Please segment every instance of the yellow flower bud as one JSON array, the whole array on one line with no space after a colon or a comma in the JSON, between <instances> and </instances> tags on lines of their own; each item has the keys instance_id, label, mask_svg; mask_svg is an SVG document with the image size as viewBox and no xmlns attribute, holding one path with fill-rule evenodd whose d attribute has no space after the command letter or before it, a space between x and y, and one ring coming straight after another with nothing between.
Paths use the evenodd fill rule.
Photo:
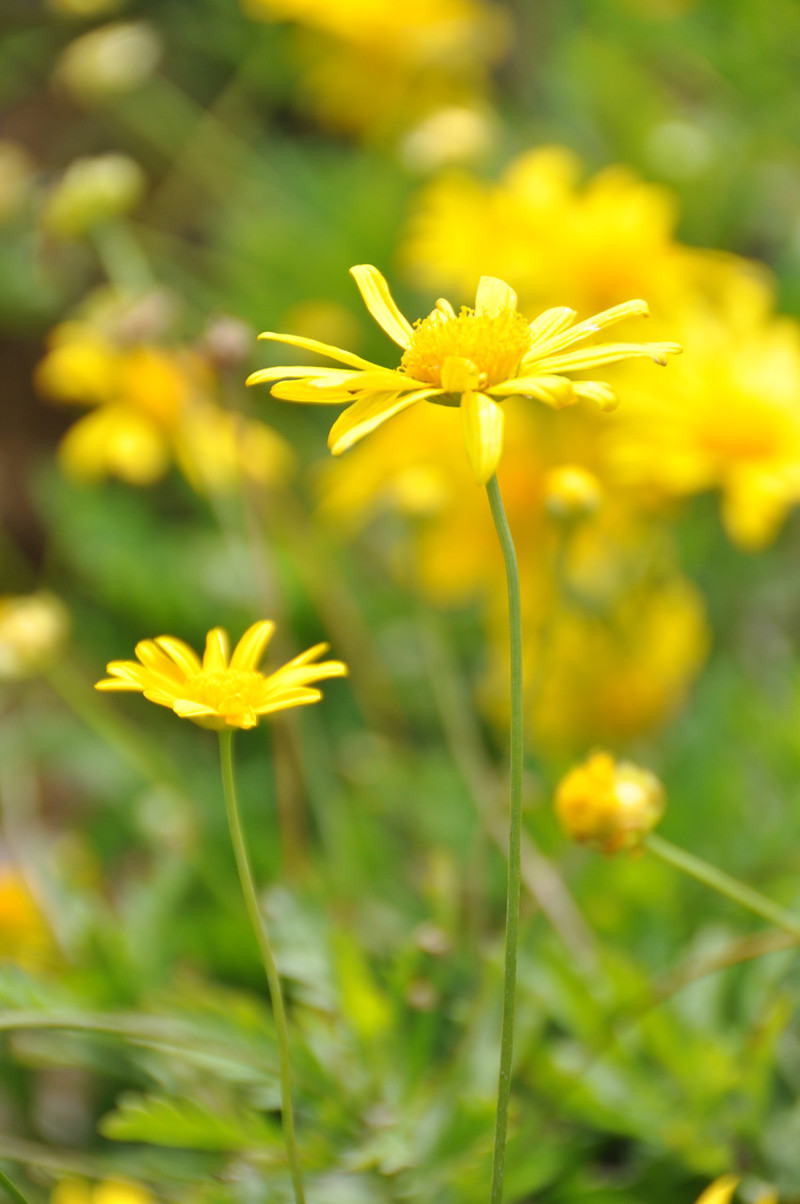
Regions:
<instances>
[{"instance_id":1,"label":"yellow flower bud","mask_svg":"<svg viewBox=\"0 0 800 1204\"><path fill-rule=\"evenodd\" d=\"M602 487L597 477L589 471L577 465L563 465L550 470L545 477L544 495L546 508L551 517L562 520L567 520L586 517L596 512L602 502Z\"/></svg>"},{"instance_id":2,"label":"yellow flower bud","mask_svg":"<svg viewBox=\"0 0 800 1204\"><path fill-rule=\"evenodd\" d=\"M19 211L30 189L34 171L33 161L23 147L10 140L0 140L0 222L5 222Z\"/></svg>"},{"instance_id":3,"label":"yellow flower bud","mask_svg":"<svg viewBox=\"0 0 800 1204\"><path fill-rule=\"evenodd\" d=\"M654 774L629 762L618 762L607 752L595 752L583 763L570 770L560 783L556 794L555 809L563 830L575 841L589 843L606 853L635 848L660 820L665 807L665 794L662 784Z\"/></svg>"},{"instance_id":4,"label":"yellow flower bud","mask_svg":"<svg viewBox=\"0 0 800 1204\"><path fill-rule=\"evenodd\" d=\"M102 156L81 158L74 160L47 199L42 216L43 225L49 233L68 239L79 237L95 226L125 214L137 204L144 190L144 174L138 164L126 155L110 153Z\"/></svg>"},{"instance_id":5,"label":"yellow flower bud","mask_svg":"<svg viewBox=\"0 0 800 1204\"><path fill-rule=\"evenodd\" d=\"M119 22L100 27L82 35L70 43L61 55L55 70L55 78L71 96L85 104L98 104L109 98L132 91L146 81L154 71L161 55L161 45L155 31L144 22Z\"/></svg>"},{"instance_id":6,"label":"yellow flower bud","mask_svg":"<svg viewBox=\"0 0 800 1204\"><path fill-rule=\"evenodd\" d=\"M66 607L55 595L43 591L26 596L11 596L0 599L0 681L27 677L43 669L55 658L68 634L69 617Z\"/></svg>"}]
</instances>

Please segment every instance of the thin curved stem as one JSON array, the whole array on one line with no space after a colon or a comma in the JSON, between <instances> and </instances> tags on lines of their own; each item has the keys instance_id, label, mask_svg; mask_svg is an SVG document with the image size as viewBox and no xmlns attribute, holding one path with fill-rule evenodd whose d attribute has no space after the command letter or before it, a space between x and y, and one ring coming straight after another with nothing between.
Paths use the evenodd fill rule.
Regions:
<instances>
[{"instance_id":1,"label":"thin curved stem","mask_svg":"<svg viewBox=\"0 0 800 1204\"><path fill-rule=\"evenodd\" d=\"M220 731L219 737L222 778L229 827L240 881L247 910L258 945L267 979L275 1024L279 1056L281 1095L281 1110L284 1138L297 1204L305 1204L304 1190L295 1134L291 1092L288 1028L285 1008L279 975L264 919L259 904L240 818L234 780L231 731Z\"/></svg>"},{"instance_id":2,"label":"thin curved stem","mask_svg":"<svg viewBox=\"0 0 800 1204\"><path fill-rule=\"evenodd\" d=\"M519 577L516 554L496 478L494 474L487 484L487 493L504 560L507 580L510 641L511 692L510 750L510 808L503 1007L501 1034L501 1050L491 1187L491 1204L502 1204L510 1093L514 1029L520 898L522 817L523 736L523 685L521 607Z\"/></svg>"},{"instance_id":3,"label":"thin curved stem","mask_svg":"<svg viewBox=\"0 0 800 1204\"><path fill-rule=\"evenodd\" d=\"M28 1200L3 1171L0 1169L0 1185L5 1191L15 1202L15 1204L28 1204Z\"/></svg>"},{"instance_id":4,"label":"thin curved stem","mask_svg":"<svg viewBox=\"0 0 800 1204\"><path fill-rule=\"evenodd\" d=\"M643 841L644 847L669 864L758 915L783 930L800 938L800 918L785 910L757 891L732 876L651 832Z\"/></svg>"}]
</instances>

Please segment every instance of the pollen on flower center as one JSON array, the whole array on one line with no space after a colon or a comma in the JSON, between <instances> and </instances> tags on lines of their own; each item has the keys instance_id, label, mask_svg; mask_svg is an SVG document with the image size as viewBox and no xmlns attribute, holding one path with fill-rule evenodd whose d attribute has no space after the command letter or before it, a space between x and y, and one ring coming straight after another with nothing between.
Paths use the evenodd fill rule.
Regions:
<instances>
[{"instance_id":1,"label":"pollen on flower center","mask_svg":"<svg viewBox=\"0 0 800 1204\"><path fill-rule=\"evenodd\" d=\"M186 699L211 708L220 715L233 715L251 711L257 703L259 691L264 682L263 675L255 671L239 671L228 669L213 672L201 671L187 676L182 691Z\"/></svg>"},{"instance_id":2,"label":"pollen on flower center","mask_svg":"<svg viewBox=\"0 0 800 1204\"><path fill-rule=\"evenodd\" d=\"M418 381L440 385L443 362L450 356L470 360L480 372L480 384L485 387L497 384L514 376L522 358L531 345L531 336L528 322L518 311L508 310L494 316L479 314L467 307L463 307L457 316L438 308L416 325L409 344L401 360L401 370Z\"/></svg>"}]
</instances>

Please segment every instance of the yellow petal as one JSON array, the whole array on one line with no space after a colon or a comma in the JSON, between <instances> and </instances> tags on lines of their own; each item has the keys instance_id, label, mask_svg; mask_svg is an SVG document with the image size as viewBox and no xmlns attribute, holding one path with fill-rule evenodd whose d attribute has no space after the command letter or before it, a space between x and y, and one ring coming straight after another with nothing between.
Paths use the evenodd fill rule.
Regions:
<instances>
[{"instance_id":1,"label":"yellow petal","mask_svg":"<svg viewBox=\"0 0 800 1204\"><path fill-rule=\"evenodd\" d=\"M301 377L314 378L324 378L333 377L337 375L346 376L353 374L345 369L336 369L320 367L319 369L306 365L290 365L288 366L277 366L260 369L250 374L244 383L248 386L263 383L268 383L284 379Z\"/></svg>"},{"instance_id":2,"label":"yellow petal","mask_svg":"<svg viewBox=\"0 0 800 1204\"><path fill-rule=\"evenodd\" d=\"M492 397L524 396L532 397L558 410L574 403L576 399L573 382L562 376L537 375L521 377L504 382L487 390Z\"/></svg>"},{"instance_id":3,"label":"yellow petal","mask_svg":"<svg viewBox=\"0 0 800 1204\"><path fill-rule=\"evenodd\" d=\"M310 338L275 332L263 332L257 336L261 340L268 340L298 347L316 354L329 357L358 369L367 370L374 370L377 366L352 353L340 348L320 342ZM314 370L310 369L308 374L312 374Z\"/></svg>"},{"instance_id":4,"label":"yellow petal","mask_svg":"<svg viewBox=\"0 0 800 1204\"><path fill-rule=\"evenodd\" d=\"M388 284L382 274L373 265L356 265L350 269L366 306L372 316L389 336L392 340L405 349L409 345L413 332L412 326L400 311L391 295Z\"/></svg>"},{"instance_id":5,"label":"yellow petal","mask_svg":"<svg viewBox=\"0 0 800 1204\"><path fill-rule=\"evenodd\" d=\"M194 719L216 715L214 709L190 700L182 699L177 699L171 704L175 714L182 718Z\"/></svg>"},{"instance_id":6,"label":"yellow petal","mask_svg":"<svg viewBox=\"0 0 800 1204\"><path fill-rule=\"evenodd\" d=\"M321 700L323 696L320 691L306 688L298 688L288 690L279 694L273 699L265 702L256 708L256 714L261 715L301 705L313 703Z\"/></svg>"},{"instance_id":7,"label":"yellow petal","mask_svg":"<svg viewBox=\"0 0 800 1204\"><path fill-rule=\"evenodd\" d=\"M429 389L402 395L395 393L376 393L358 400L340 415L329 433L328 444L333 455L340 455L357 441L380 425L389 418L413 404L430 396L441 393L441 389Z\"/></svg>"},{"instance_id":8,"label":"yellow petal","mask_svg":"<svg viewBox=\"0 0 800 1204\"><path fill-rule=\"evenodd\" d=\"M175 662L187 675L199 671L201 667L200 659L195 651L183 641L171 636L158 636L155 641Z\"/></svg>"},{"instance_id":9,"label":"yellow petal","mask_svg":"<svg viewBox=\"0 0 800 1204\"><path fill-rule=\"evenodd\" d=\"M696 1204L729 1204L734 1192L740 1181L740 1177L731 1174L720 1177L706 1188L698 1199Z\"/></svg>"},{"instance_id":10,"label":"yellow petal","mask_svg":"<svg viewBox=\"0 0 800 1204\"><path fill-rule=\"evenodd\" d=\"M282 400L308 404L325 404L340 405L344 402L353 400L352 393L346 388L336 382L332 382L324 388L319 387L316 378L297 380L284 380L274 385L271 391L273 397Z\"/></svg>"},{"instance_id":11,"label":"yellow petal","mask_svg":"<svg viewBox=\"0 0 800 1204\"><path fill-rule=\"evenodd\" d=\"M469 461L478 484L485 484L495 471L502 452L504 417L502 410L490 397L482 393L469 391L462 394L461 405L462 427Z\"/></svg>"},{"instance_id":12,"label":"yellow petal","mask_svg":"<svg viewBox=\"0 0 800 1204\"><path fill-rule=\"evenodd\" d=\"M479 316L496 317L508 311L515 311L517 307L517 296L514 290L502 280L489 276L481 276L476 293L475 313Z\"/></svg>"},{"instance_id":13,"label":"yellow petal","mask_svg":"<svg viewBox=\"0 0 800 1204\"><path fill-rule=\"evenodd\" d=\"M567 307L555 307L542 312L530 325L530 331L533 341L536 342L548 340L561 333L572 324L578 312Z\"/></svg>"},{"instance_id":14,"label":"yellow petal","mask_svg":"<svg viewBox=\"0 0 800 1204\"><path fill-rule=\"evenodd\" d=\"M646 357L663 366L667 364L667 357L671 354L679 354L682 349L678 344L664 343L639 344L635 343L619 343L617 344L602 344L596 347L589 347L570 352L546 356L537 362L537 367L546 373L558 373L583 370L636 357Z\"/></svg>"},{"instance_id":15,"label":"yellow petal","mask_svg":"<svg viewBox=\"0 0 800 1204\"><path fill-rule=\"evenodd\" d=\"M577 397L595 402L603 412L610 412L617 408L619 400L613 389L606 382L598 381L580 381L573 384L574 392Z\"/></svg>"},{"instance_id":16,"label":"yellow petal","mask_svg":"<svg viewBox=\"0 0 800 1204\"><path fill-rule=\"evenodd\" d=\"M441 382L443 390L448 393L456 393L461 394L468 391L477 389L480 382L480 372L474 363L467 358L452 356L447 356L443 361L441 371Z\"/></svg>"},{"instance_id":17,"label":"yellow petal","mask_svg":"<svg viewBox=\"0 0 800 1204\"><path fill-rule=\"evenodd\" d=\"M153 640L147 640L137 644L135 651L140 662L151 672L157 675L164 676L174 682L182 681L185 675L171 657Z\"/></svg>"},{"instance_id":18,"label":"yellow petal","mask_svg":"<svg viewBox=\"0 0 800 1204\"><path fill-rule=\"evenodd\" d=\"M609 326L631 317L648 316L650 310L644 300L633 300L610 308L558 334L554 332L548 338L540 337L527 358L538 358L545 354L550 354L588 338Z\"/></svg>"},{"instance_id":19,"label":"yellow petal","mask_svg":"<svg viewBox=\"0 0 800 1204\"><path fill-rule=\"evenodd\" d=\"M252 670L256 669L275 627L274 621L262 620L254 624L246 631L237 644L233 652L230 663L230 668L237 670Z\"/></svg>"},{"instance_id":20,"label":"yellow petal","mask_svg":"<svg viewBox=\"0 0 800 1204\"><path fill-rule=\"evenodd\" d=\"M223 629L218 627L211 630L207 635L206 644L202 665L203 671L216 672L227 668L230 648L228 633Z\"/></svg>"}]
</instances>

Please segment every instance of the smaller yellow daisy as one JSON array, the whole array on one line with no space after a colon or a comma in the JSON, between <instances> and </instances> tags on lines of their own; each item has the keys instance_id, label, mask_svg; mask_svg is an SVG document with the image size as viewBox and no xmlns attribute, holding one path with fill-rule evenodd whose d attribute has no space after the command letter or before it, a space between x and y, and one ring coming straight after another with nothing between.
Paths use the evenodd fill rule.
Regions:
<instances>
[{"instance_id":1,"label":"smaller yellow daisy","mask_svg":"<svg viewBox=\"0 0 800 1204\"><path fill-rule=\"evenodd\" d=\"M309 683L347 675L347 667L339 661L315 661L330 647L325 643L317 644L270 675L263 675L257 667L275 627L273 622L261 619L247 630L231 654L228 633L220 627L208 632L203 660L183 641L170 636L141 641L135 650L138 661L112 661L106 666L110 677L95 684L97 689L107 691L140 691L149 700L172 709L179 717L189 719L203 727L220 731L235 728L247 729L256 726L260 718L273 712L318 701L323 695Z\"/></svg>"},{"instance_id":2,"label":"smaller yellow daisy","mask_svg":"<svg viewBox=\"0 0 800 1204\"><path fill-rule=\"evenodd\" d=\"M329 446L337 456L388 419L412 405L425 401L459 407L468 458L477 482L485 484L494 473L502 452L504 417L501 404L511 396L528 396L557 409L587 398L607 410L617 405L614 391L604 380L570 379L574 373L644 355L662 365L682 348L673 343L607 343L575 349L577 345L627 318L648 315L645 301L632 299L576 324L576 311L562 306L547 310L530 323L517 309L516 292L504 281L484 275L479 282L474 308L463 307L458 314L446 299L439 299L431 314L412 325L399 310L381 273L372 265L357 265L350 269L369 313L403 352L399 366L391 369L372 363L341 348L291 334L264 332L259 338L295 346L339 362L344 368L286 365L262 369L250 375L246 384L268 383L275 398L304 403L349 404L330 429Z\"/></svg>"}]
</instances>

